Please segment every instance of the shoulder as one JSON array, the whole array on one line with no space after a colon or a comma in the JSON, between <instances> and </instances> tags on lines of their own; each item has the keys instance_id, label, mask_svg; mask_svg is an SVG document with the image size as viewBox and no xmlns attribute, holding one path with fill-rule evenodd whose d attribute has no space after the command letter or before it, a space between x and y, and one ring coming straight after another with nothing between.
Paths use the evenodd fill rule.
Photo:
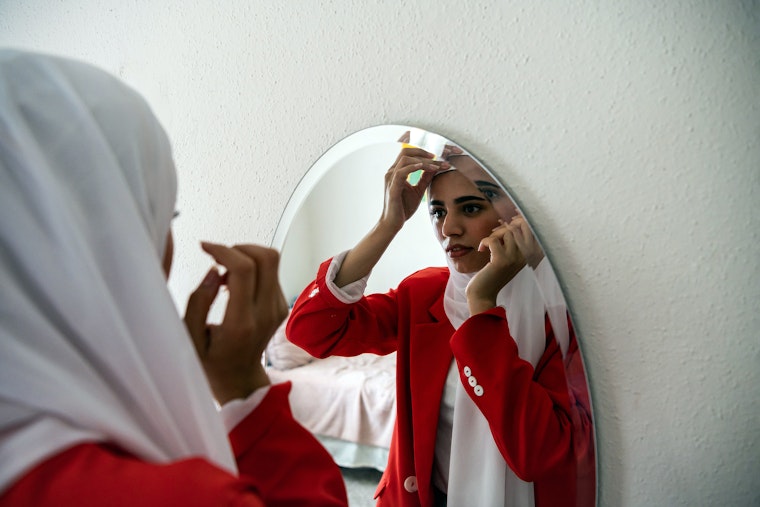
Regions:
<instances>
[{"instance_id":1,"label":"shoulder","mask_svg":"<svg viewBox=\"0 0 760 507\"><path fill-rule=\"evenodd\" d=\"M449 269L445 267L428 267L415 272L403 279L399 285L398 291L407 290L417 290L422 289L439 290L443 290L449 278Z\"/></svg>"}]
</instances>

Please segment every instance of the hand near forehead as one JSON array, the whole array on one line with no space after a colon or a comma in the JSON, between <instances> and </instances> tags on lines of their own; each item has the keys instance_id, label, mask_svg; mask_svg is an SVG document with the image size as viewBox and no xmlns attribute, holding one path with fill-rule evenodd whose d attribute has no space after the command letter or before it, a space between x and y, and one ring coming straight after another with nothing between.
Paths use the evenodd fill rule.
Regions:
<instances>
[{"instance_id":1,"label":"hand near forehead","mask_svg":"<svg viewBox=\"0 0 760 507\"><path fill-rule=\"evenodd\" d=\"M405 145L400 152L395 161L386 173L385 178L385 194L383 211L381 223L385 224L395 231L400 230L404 224L418 208L423 196L434 176L439 172L450 168L450 163L443 161L433 161L434 155L422 149ZM414 183L410 182L410 175L419 171L422 171L418 180Z\"/></svg>"},{"instance_id":2,"label":"hand near forehead","mask_svg":"<svg viewBox=\"0 0 760 507\"><path fill-rule=\"evenodd\" d=\"M490 260L472 279L466 288L466 292L470 314L474 315L495 307L498 293L526 264L526 260L519 248L512 229L504 223L496 227L488 237L483 239L479 246L479 251L490 250Z\"/></svg>"},{"instance_id":3,"label":"hand near forehead","mask_svg":"<svg viewBox=\"0 0 760 507\"><path fill-rule=\"evenodd\" d=\"M232 399L246 397L259 387L270 384L261 359L268 342L287 315L288 308L277 277L279 260L279 255L274 249L248 244L231 247L210 243L202 243L202 247L227 272L222 276L214 267L210 270L199 287L191 295L188 302L185 323L217 400L221 405ZM229 293L229 298L222 323L218 325L207 324L209 310L222 285L226 285Z\"/></svg>"}]
</instances>

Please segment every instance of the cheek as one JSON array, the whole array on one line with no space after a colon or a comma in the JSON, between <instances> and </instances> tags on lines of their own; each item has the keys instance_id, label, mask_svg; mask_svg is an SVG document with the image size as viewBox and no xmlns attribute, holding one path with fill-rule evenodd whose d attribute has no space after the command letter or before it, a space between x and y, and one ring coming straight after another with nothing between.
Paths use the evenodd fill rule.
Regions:
<instances>
[{"instance_id":1,"label":"cheek","mask_svg":"<svg viewBox=\"0 0 760 507\"><path fill-rule=\"evenodd\" d=\"M501 218L506 222L510 222L517 214L517 210L515 205L508 199L504 199L505 202L498 207L498 211Z\"/></svg>"},{"instance_id":2,"label":"cheek","mask_svg":"<svg viewBox=\"0 0 760 507\"><path fill-rule=\"evenodd\" d=\"M445 238L442 232L442 222L436 220L432 220L431 224L433 228L435 236L437 241L442 244Z\"/></svg>"}]
</instances>

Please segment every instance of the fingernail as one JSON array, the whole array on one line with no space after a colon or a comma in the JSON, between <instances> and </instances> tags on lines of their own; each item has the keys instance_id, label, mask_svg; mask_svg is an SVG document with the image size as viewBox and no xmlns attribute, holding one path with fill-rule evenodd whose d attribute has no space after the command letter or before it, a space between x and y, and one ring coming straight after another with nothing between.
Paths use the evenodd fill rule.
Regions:
<instances>
[{"instance_id":1,"label":"fingernail","mask_svg":"<svg viewBox=\"0 0 760 507\"><path fill-rule=\"evenodd\" d=\"M218 279L218 273L216 269L212 268L207 274L204 278L202 282L202 286L209 287L215 285Z\"/></svg>"}]
</instances>

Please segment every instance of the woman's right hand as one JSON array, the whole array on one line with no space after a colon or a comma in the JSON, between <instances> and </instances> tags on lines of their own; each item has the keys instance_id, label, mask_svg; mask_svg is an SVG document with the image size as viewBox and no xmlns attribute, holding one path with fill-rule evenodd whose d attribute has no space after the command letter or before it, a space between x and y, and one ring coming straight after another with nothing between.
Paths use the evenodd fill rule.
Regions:
<instances>
[{"instance_id":1,"label":"woman's right hand","mask_svg":"<svg viewBox=\"0 0 760 507\"><path fill-rule=\"evenodd\" d=\"M385 176L384 202L382 216L376 225L347 253L333 282L339 287L343 287L369 275L395 236L417 209L430 182L436 173L450 168L450 163L443 161L433 161L434 155L422 149L405 145ZM422 175L415 184L409 183L409 175L422 169ZM408 132L398 141L405 143L408 139Z\"/></svg>"},{"instance_id":2,"label":"woman's right hand","mask_svg":"<svg viewBox=\"0 0 760 507\"><path fill-rule=\"evenodd\" d=\"M217 401L221 404L236 398L245 398L258 388L270 384L262 364L262 355L269 341L278 327L287 316L288 307L278 280L279 253L267 247L249 244L230 247L211 243L202 243L203 250L213 257L215 262L227 269L223 276L214 268L210 270L203 282L191 295L187 307L185 323L193 342ZM209 310L222 285L228 288L229 298L222 323L218 325L207 324Z\"/></svg>"},{"instance_id":3,"label":"woman's right hand","mask_svg":"<svg viewBox=\"0 0 760 507\"><path fill-rule=\"evenodd\" d=\"M385 194L383 212L380 222L397 233L417 209L430 182L437 173L450 168L450 164L445 161L433 161L434 155L420 148L405 146L400 152L396 160L385 175ZM415 184L409 183L409 177L412 173L422 170L420 178Z\"/></svg>"}]
</instances>

